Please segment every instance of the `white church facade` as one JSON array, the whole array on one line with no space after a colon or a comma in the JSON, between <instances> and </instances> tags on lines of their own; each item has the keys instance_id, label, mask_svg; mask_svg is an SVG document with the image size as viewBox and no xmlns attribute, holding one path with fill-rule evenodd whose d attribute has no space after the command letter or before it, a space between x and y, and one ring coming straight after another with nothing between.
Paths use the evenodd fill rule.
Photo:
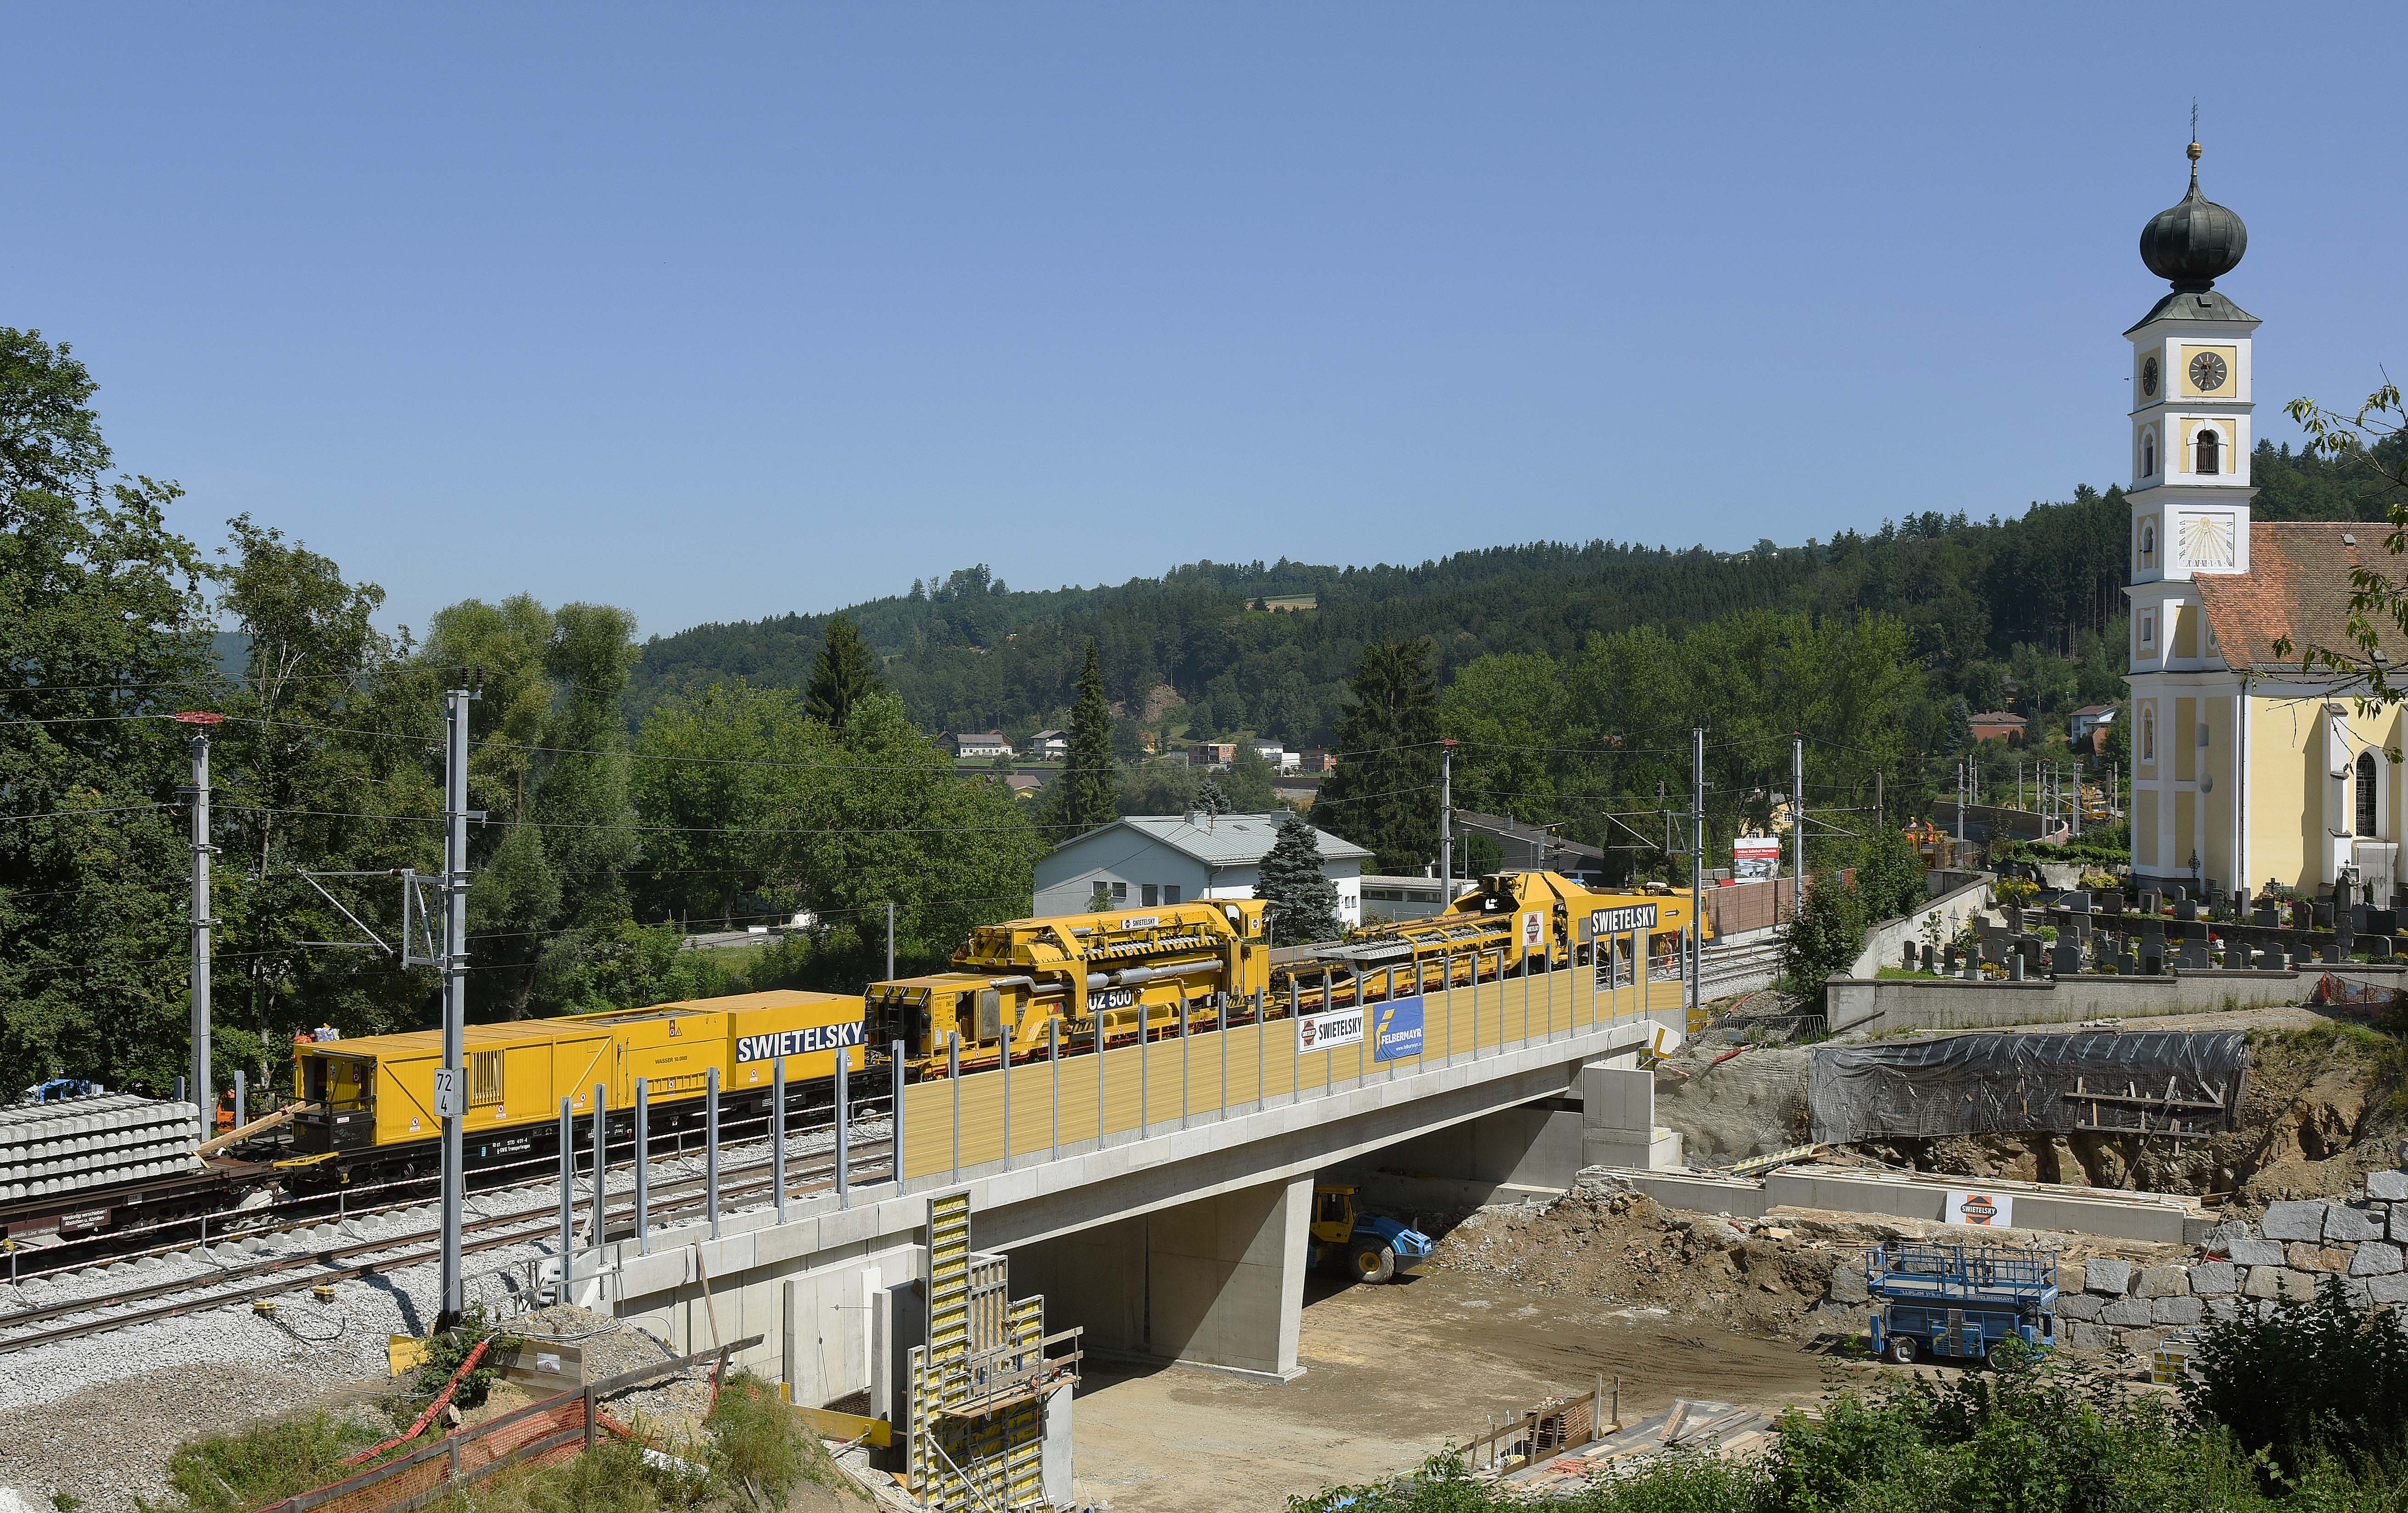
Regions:
<instances>
[{"instance_id":1,"label":"white church facade","mask_svg":"<svg viewBox=\"0 0 2408 1513\"><path fill-rule=\"evenodd\" d=\"M2301 667L2307 645L2345 648L2352 570L2361 564L2399 572L2380 525L2251 521L2255 319L2213 286L2242 259L2247 235L2240 217L2200 194L2195 142L2190 193L2149 221L2140 243L2144 263L2172 288L2127 335L2131 344L2130 661L2133 861L2143 880L2202 891L2285 887L2311 898L2347 883L2355 896L2388 905L2399 881L2403 765L2389 756L2408 743L2401 708L2358 709L2362 683ZM2387 635L2385 653L2408 651Z\"/></svg>"}]
</instances>

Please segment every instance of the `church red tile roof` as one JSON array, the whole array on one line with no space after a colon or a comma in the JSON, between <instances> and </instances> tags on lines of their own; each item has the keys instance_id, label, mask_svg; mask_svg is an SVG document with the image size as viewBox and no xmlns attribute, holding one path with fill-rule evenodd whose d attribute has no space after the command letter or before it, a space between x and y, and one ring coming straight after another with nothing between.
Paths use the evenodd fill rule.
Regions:
<instances>
[{"instance_id":1,"label":"church red tile roof","mask_svg":"<svg viewBox=\"0 0 2408 1513\"><path fill-rule=\"evenodd\" d=\"M2357 650L2347 630L2353 570L2365 565L2397 580L2408 575L2408 557L2395 557L2384 548L2387 525L2347 522L2253 522L2251 528L2249 574L2200 576L2194 580L2222 657L2229 666L2264 671L2299 670L2305 649L2312 643L2347 653ZM2408 637L2379 610L2373 617L2381 646L2396 665L2408 656ZM2276 652L2275 642L2286 638L2294 644L2288 656Z\"/></svg>"}]
</instances>

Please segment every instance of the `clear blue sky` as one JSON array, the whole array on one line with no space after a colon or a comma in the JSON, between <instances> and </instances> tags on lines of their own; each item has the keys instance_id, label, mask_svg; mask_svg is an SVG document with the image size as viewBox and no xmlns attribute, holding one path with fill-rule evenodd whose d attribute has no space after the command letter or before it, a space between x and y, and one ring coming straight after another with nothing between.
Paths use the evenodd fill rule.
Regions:
<instances>
[{"instance_id":1,"label":"clear blue sky","mask_svg":"<svg viewBox=\"0 0 2408 1513\"><path fill-rule=\"evenodd\" d=\"M2140 224L2183 193L2188 101L2200 98L2207 190L2247 219L2252 249L2222 288L2260 318L2260 417L2297 393L2351 401L2408 364L2408 200L2392 178L2406 10L2260 7L890 6L868 7L30 7L10 10L4 323L37 326L89 360L122 466L181 480L194 535L246 509L388 588L390 623L469 595L618 602L652 631L852 603L981 560L1016 587L1116 580L1197 558L1396 562L1531 537L1790 543L1915 509L2007 511L2117 478L2126 451L2124 328L2159 293L2134 252Z\"/></svg>"}]
</instances>

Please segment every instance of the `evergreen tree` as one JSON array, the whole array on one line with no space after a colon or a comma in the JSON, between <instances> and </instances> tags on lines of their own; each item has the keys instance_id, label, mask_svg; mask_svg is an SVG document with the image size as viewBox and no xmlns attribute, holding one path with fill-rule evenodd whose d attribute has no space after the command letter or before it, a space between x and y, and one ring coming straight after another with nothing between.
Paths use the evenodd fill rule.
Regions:
<instances>
[{"instance_id":1,"label":"evergreen tree","mask_svg":"<svg viewBox=\"0 0 2408 1513\"><path fill-rule=\"evenodd\" d=\"M1111 749L1111 713L1105 695L1098 649L1090 641L1082 672L1078 681L1079 696L1071 715L1069 745L1066 767L1056 786L1060 796L1054 817L1056 822L1082 832L1111 823L1119 817L1116 801L1117 780Z\"/></svg>"},{"instance_id":2,"label":"evergreen tree","mask_svg":"<svg viewBox=\"0 0 2408 1513\"><path fill-rule=\"evenodd\" d=\"M1426 639L1373 642L1365 648L1352 684L1353 704L1338 728L1339 764L1315 803L1315 813L1332 833L1374 850L1380 871L1395 875L1420 875L1435 857L1438 849L1438 698Z\"/></svg>"},{"instance_id":3,"label":"evergreen tree","mask_svg":"<svg viewBox=\"0 0 2408 1513\"><path fill-rule=\"evenodd\" d=\"M807 713L834 728L843 729L855 704L865 695L884 688L876 653L862 637L852 621L840 613L830 620L805 693Z\"/></svg>"},{"instance_id":4,"label":"evergreen tree","mask_svg":"<svg viewBox=\"0 0 2408 1513\"><path fill-rule=\"evenodd\" d=\"M1836 872L1812 876L1794 917L1780 927L1777 938L1781 971L1787 998L1809 1011L1823 1009L1828 979L1847 973L1863 947L1867 932L1863 900Z\"/></svg>"},{"instance_id":5,"label":"evergreen tree","mask_svg":"<svg viewBox=\"0 0 2408 1513\"><path fill-rule=\"evenodd\" d=\"M1345 929L1338 915L1338 893L1321 861L1315 829L1300 814L1291 811L1281 821L1272 848L1262 863L1255 896L1268 902L1273 943L1297 944L1339 938Z\"/></svg>"}]
</instances>

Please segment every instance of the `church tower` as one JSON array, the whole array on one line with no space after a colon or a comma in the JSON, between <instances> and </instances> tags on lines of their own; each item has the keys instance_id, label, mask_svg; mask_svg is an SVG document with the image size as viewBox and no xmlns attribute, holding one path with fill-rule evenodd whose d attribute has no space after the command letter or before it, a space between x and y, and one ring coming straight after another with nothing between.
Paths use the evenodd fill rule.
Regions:
<instances>
[{"instance_id":1,"label":"church tower","mask_svg":"<svg viewBox=\"0 0 2408 1513\"><path fill-rule=\"evenodd\" d=\"M2134 870L2167 882L2197 883L2212 871L2233 882L2233 858L2222 855L2201 822L2214 776L2200 758L2212 735L2198 716L2230 672L2202 607L2198 580L2251 572L2252 335L2259 322L2213 286L2243 259L2248 235L2238 214L2203 197L2199 179L2200 144L2192 142L2189 193L2148 221L2139 238L2143 262L2172 287L2126 335L2131 344L2130 587Z\"/></svg>"}]
</instances>

